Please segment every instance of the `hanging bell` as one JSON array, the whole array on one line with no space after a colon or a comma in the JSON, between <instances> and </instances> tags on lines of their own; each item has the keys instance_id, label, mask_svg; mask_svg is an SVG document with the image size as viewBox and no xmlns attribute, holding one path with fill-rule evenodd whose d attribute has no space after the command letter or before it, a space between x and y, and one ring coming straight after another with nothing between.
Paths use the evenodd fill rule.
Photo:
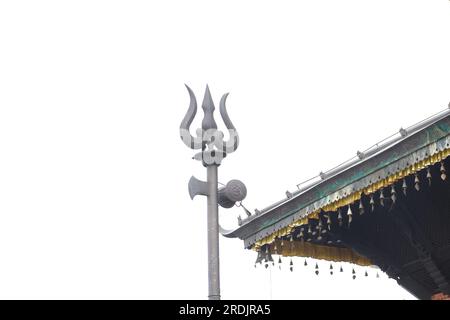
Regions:
<instances>
[{"instance_id":1,"label":"hanging bell","mask_svg":"<svg viewBox=\"0 0 450 320\"><path fill-rule=\"evenodd\" d=\"M379 278L379 273L377 272L376 274L376 278Z\"/></svg>"},{"instance_id":2,"label":"hanging bell","mask_svg":"<svg viewBox=\"0 0 450 320\"><path fill-rule=\"evenodd\" d=\"M446 180L446 169L444 165L444 163L442 160L441 162L440 170L441 174L441 178L442 180Z\"/></svg>"},{"instance_id":3,"label":"hanging bell","mask_svg":"<svg viewBox=\"0 0 450 320\"><path fill-rule=\"evenodd\" d=\"M362 215L364 214L364 208L363 203L361 198L359 201L359 214Z\"/></svg>"},{"instance_id":4,"label":"hanging bell","mask_svg":"<svg viewBox=\"0 0 450 320\"><path fill-rule=\"evenodd\" d=\"M331 230L331 223L332 223L331 219L330 214L328 214L327 219L327 226L328 230Z\"/></svg>"},{"instance_id":5,"label":"hanging bell","mask_svg":"<svg viewBox=\"0 0 450 320\"><path fill-rule=\"evenodd\" d=\"M344 267L340 266L340 272L343 272L343 268Z\"/></svg>"},{"instance_id":6,"label":"hanging bell","mask_svg":"<svg viewBox=\"0 0 450 320\"><path fill-rule=\"evenodd\" d=\"M406 196L407 194L407 187L406 180L404 177L402 185L403 194Z\"/></svg>"},{"instance_id":7,"label":"hanging bell","mask_svg":"<svg viewBox=\"0 0 450 320\"><path fill-rule=\"evenodd\" d=\"M372 195L371 193L370 198L371 211L374 212L375 208L375 203L373 193Z\"/></svg>"},{"instance_id":8,"label":"hanging bell","mask_svg":"<svg viewBox=\"0 0 450 320\"><path fill-rule=\"evenodd\" d=\"M306 267L308 264L306 258L304 261L304 266Z\"/></svg>"},{"instance_id":9,"label":"hanging bell","mask_svg":"<svg viewBox=\"0 0 450 320\"><path fill-rule=\"evenodd\" d=\"M426 177L428 180L429 185L431 188L431 184L432 180L431 182L432 176L430 171L430 167L427 167L427 173Z\"/></svg>"},{"instance_id":10,"label":"hanging bell","mask_svg":"<svg viewBox=\"0 0 450 320\"><path fill-rule=\"evenodd\" d=\"M277 249L278 250L276 242L274 242L274 246L273 250L274 248L274 253L277 253Z\"/></svg>"},{"instance_id":11,"label":"hanging bell","mask_svg":"<svg viewBox=\"0 0 450 320\"><path fill-rule=\"evenodd\" d=\"M284 241L282 238L280 245L282 248L284 245Z\"/></svg>"},{"instance_id":12,"label":"hanging bell","mask_svg":"<svg viewBox=\"0 0 450 320\"><path fill-rule=\"evenodd\" d=\"M263 260L263 255L261 250L259 250L257 254L257 257L255 263L255 268L258 263L261 264Z\"/></svg>"},{"instance_id":13,"label":"hanging bell","mask_svg":"<svg viewBox=\"0 0 450 320\"><path fill-rule=\"evenodd\" d=\"M267 263L271 263L273 267L274 265L274 261L271 254L270 253L270 252L266 254L265 261Z\"/></svg>"},{"instance_id":14,"label":"hanging bell","mask_svg":"<svg viewBox=\"0 0 450 320\"><path fill-rule=\"evenodd\" d=\"M420 181L417 173L415 174L414 185L416 190L419 191L420 191Z\"/></svg>"},{"instance_id":15,"label":"hanging bell","mask_svg":"<svg viewBox=\"0 0 450 320\"><path fill-rule=\"evenodd\" d=\"M384 206L384 201L385 199L384 194L383 190L384 191L382 187L380 190L380 205L383 206Z\"/></svg>"},{"instance_id":16,"label":"hanging bell","mask_svg":"<svg viewBox=\"0 0 450 320\"><path fill-rule=\"evenodd\" d=\"M319 220L317 228L318 232L318 236L317 239L320 240L322 239L321 232L322 234L321 230L322 232L322 222L320 217L319 216Z\"/></svg>"},{"instance_id":17,"label":"hanging bell","mask_svg":"<svg viewBox=\"0 0 450 320\"><path fill-rule=\"evenodd\" d=\"M265 263L265 267L267 270L268 267L268 263Z\"/></svg>"},{"instance_id":18,"label":"hanging bell","mask_svg":"<svg viewBox=\"0 0 450 320\"><path fill-rule=\"evenodd\" d=\"M342 222L343 220L341 212L341 208L339 208L338 211L338 222L340 227L342 226Z\"/></svg>"},{"instance_id":19,"label":"hanging bell","mask_svg":"<svg viewBox=\"0 0 450 320\"><path fill-rule=\"evenodd\" d=\"M348 227L350 227L352 220L352 214L351 205L349 205L348 208L348 213L347 211L348 219Z\"/></svg>"},{"instance_id":20,"label":"hanging bell","mask_svg":"<svg viewBox=\"0 0 450 320\"><path fill-rule=\"evenodd\" d=\"M308 234L311 234L312 233L311 226L312 225L308 224Z\"/></svg>"},{"instance_id":21,"label":"hanging bell","mask_svg":"<svg viewBox=\"0 0 450 320\"><path fill-rule=\"evenodd\" d=\"M396 192L395 187L396 186L392 185L391 190L391 199L394 205L396 202L397 197Z\"/></svg>"},{"instance_id":22,"label":"hanging bell","mask_svg":"<svg viewBox=\"0 0 450 320\"><path fill-rule=\"evenodd\" d=\"M368 277L368 273L369 272L365 271L365 277Z\"/></svg>"},{"instance_id":23,"label":"hanging bell","mask_svg":"<svg viewBox=\"0 0 450 320\"><path fill-rule=\"evenodd\" d=\"M299 236L301 239L302 241L304 238L304 236L303 229L301 229L299 235Z\"/></svg>"}]
</instances>

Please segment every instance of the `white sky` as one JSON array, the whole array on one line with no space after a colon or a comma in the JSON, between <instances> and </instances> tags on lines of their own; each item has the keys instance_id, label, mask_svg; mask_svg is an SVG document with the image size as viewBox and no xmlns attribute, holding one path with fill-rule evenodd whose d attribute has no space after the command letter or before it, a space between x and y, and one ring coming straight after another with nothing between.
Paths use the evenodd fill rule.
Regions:
<instances>
[{"instance_id":1,"label":"white sky","mask_svg":"<svg viewBox=\"0 0 450 320\"><path fill-rule=\"evenodd\" d=\"M450 1L444 0L237 1L2 1L0 9L0 298L135 298L140 299L181 298L204 299L207 295L206 234L206 199L189 199L186 185L191 175L205 179L205 168L190 158L194 153L179 140L178 128L190 102L184 83L191 85L200 103L207 82L217 104L222 93L229 92L228 111L239 132L242 144L219 168L219 180L224 183L233 178L242 179L248 187L247 207L260 209L280 199L299 182L333 166L398 130L445 108L450 99ZM311 299L315 298L406 299L413 297L384 276L377 280L371 270L371 277L352 281L349 265L344 274L332 278L327 275L328 263L323 263L321 277L314 276L312 261L306 270L297 259L295 272L272 270L271 280L269 271L254 268L255 252L244 250L241 240L221 238L221 269L223 299L265 298ZM235 226L239 208L220 212L223 226ZM194 124L196 129L202 117L200 112ZM356 269L361 276L365 269Z\"/></svg>"}]
</instances>

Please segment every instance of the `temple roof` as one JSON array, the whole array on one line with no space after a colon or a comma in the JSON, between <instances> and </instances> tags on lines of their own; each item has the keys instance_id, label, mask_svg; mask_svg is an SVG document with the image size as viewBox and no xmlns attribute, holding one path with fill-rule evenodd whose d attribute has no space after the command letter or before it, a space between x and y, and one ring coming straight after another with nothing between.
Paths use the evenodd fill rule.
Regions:
<instances>
[{"instance_id":1,"label":"temple roof","mask_svg":"<svg viewBox=\"0 0 450 320\"><path fill-rule=\"evenodd\" d=\"M288 193L286 198L253 215L242 221L241 225L234 230L221 233L227 237L237 237L243 240L246 248L257 247L272 242L277 238L289 234L294 227L306 224L308 219L317 218L319 211L335 211L339 208L354 202L360 198L362 193L369 194L392 183L401 178L422 169L427 165L437 162L448 156L450 137L450 108L440 113L406 129L401 129L396 137L392 135L389 140L363 153L358 152L358 158L342 166L325 173L321 173L320 180L305 187L292 194Z\"/></svg>"},{"instance_id":2,"label":"temple roof","mask_svg":"<svg viewBox=\"0 0 450 320\"><path fill-rule=\"evenodd\" d=\"M419 298L428 299L438 293L450 294L450 182L446 175L450 164L450 105L448 109L405 129L362 152L358 152L356 157L333 169L321 174L307 185L299 186L295 193L286 192L286 198L240 221L239 227L231 231L220 230L225 237L237 237L243 240L245 247L259 252L256 263L275 264L271 255L308 257L338 262L348 262L363 266L376 265L407 290Z\"/></svg>"}]
</instances>

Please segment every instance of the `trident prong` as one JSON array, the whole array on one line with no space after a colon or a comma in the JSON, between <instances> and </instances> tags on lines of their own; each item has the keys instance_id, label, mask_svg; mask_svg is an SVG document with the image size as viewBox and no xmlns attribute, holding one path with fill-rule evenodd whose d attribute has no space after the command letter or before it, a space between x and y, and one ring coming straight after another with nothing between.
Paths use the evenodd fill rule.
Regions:
<instances>
[{"instance_id":1,"label":"trident prong","mask_svg":"<svg viewBox=\"0 0 450 320\"><path fill-rule=\"evenodd\" d=\"M217 125L215 121L213 113L215 109L214 103L210 92L209 87L207 84L206 88L203 101L202 104L202 108L204 112L204 117L202 123L202 129L206 131L208 130L212 130L217 129Z\"/></svg>"},{"instance_id":2,"label":"trident prong","mask_svg":"<svg viewBox=\"0 0 450 320\"><path fill-rule=\"evenodd\" d=\"M223 150L226 153L230 153L234 152L238 148L239 142L239 138L236 129L231 121L227 112L226 105L226 100L229 94L230 93L227 93L222 96L220 103L220 107L219 109L223 120L229 132L230 136L229 140L225 141L221 141L222 145L219 149Z\"/></svg>"},{"instance_id":3,"label":"trident prong","mask_svg":"<svg viewBox=\"0 0 450 320\"><path fill-rule=\"evenodd\" d=\"M188 110L180 125L180 136L185 145L192 149L198 149L202 148L202 136L201 131L197 131L197 137L193 137L190 132L190 126L195 117L197 110L197 103L195 95L191 89L185 84L189 94L190 98L190 102Z\"/></svg>"}]
</instances>

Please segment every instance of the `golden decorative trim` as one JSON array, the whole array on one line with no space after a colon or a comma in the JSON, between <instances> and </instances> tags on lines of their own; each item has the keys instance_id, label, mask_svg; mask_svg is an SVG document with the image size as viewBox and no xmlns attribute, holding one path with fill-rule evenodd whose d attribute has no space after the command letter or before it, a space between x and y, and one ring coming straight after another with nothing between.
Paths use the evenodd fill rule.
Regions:
<instances>
[{"instance_id":1,"label":"golden decorative trim","mask_svg":"<svg viewBox=\"0 0 450 320\"><path fill-rule=\"evenodd\" d=\"M286 227L280 229L268 236L256 242L252 248L257 251L258 251L261 246L273 243L277 238L289 235L294 228L299 226L308 224L308 219L318 219L318 216L321 211L336 211L340 208L353 203L361 198L362 193L369 195L381 189L391 185L397 181L417 172L420 171L429 166L439 162L450 156L450 149L445 149L414 164L389 176L386 178L374 183L367 187L335 202L328 204L318 209L306 216L292 223Z\"/></svg>"},{"instance_id":2,"label":"golden decorative trim","mask_svg":"<svg viewBox=\"0 0 450 320\"><path fill-rule=\"evenodd\" d=\"M302 241L292 241L294 242L284 241L284 246L281 246L281 240L277 240L273 243L277 246L277 251L274 250L275 245L271 247L271 254L279 254L283 256L294 256L309 257L317 259L323 259L328 261L341 262L348 262L363 266L368 266L373 265L370 260L357 254L351 249L343 247L335 247L313 244Z\"/></svg>"}]
</instances>

